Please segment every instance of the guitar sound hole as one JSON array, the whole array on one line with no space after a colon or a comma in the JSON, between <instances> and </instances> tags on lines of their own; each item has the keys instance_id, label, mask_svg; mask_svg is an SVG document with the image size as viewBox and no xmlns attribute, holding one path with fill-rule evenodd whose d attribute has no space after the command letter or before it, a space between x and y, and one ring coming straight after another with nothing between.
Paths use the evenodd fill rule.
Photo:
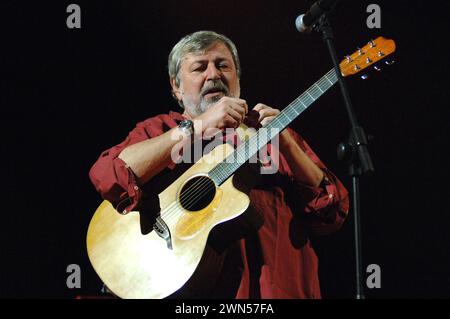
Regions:
<instances>
[{"instance_id":1,"label":"guitar sound hole","mask_svg":"<svg viewBox=\"0 0 450 319\"><path fill-rule=\"evenodd\" d=\"M215 185L213 181L208 177L204 176L199 176L193 178L186 182L181 191L179 200L182 207L187 210L192 211L198 211L204 208L209 205L214 198L216 191Z\"/></svg>"}]
</instances>

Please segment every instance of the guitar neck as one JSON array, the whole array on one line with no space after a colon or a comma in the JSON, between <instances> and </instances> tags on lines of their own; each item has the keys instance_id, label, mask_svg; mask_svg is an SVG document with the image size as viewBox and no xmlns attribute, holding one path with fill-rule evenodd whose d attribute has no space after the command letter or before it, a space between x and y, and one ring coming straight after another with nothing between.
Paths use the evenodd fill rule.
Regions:
<instances>
[{"instance_id":1,"label":"guitar neck","mask_svg":"<svg viewBox=\"0 0 450 319\"><path fill-rule=\"evenodd\" d=\"M208 174L211 179L219 186L238 170L237 169L257 154L259 150L269 143L272 139L287 127L294 120L314 102L323 94L337 82L337 77L334 69L332 69L310 87L302 94L292 102L282 111L267 125L246 141L237 147L235 151L231 154L223 161L214 167Z\"/></svg>"}]
</instances>

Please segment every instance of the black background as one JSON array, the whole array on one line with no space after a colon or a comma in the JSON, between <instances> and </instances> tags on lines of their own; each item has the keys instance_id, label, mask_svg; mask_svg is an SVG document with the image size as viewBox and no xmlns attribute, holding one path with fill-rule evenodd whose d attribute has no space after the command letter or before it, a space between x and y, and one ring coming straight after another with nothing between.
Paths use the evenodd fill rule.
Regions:
<instances>
[{"instance_id":1,"label":"black background","mask_svg":"<svg viewBox=\"0 0 450 319\"><path fill-rule=\"evenodd\" d=\"M42 2L7 1L0 4L1 153L2 157L0 298L69 298L98 295L101 285L88 260L85 247L85 235L91 217L101 200L88 179L88 170L102 151L120 142L136 123L156 114L179 109L171 98L166 65L170 49L185 34L204 29L214 30L230 37L238 47L242 67L241 94L252 106L261 101L281 109L332 67L325 45L319 36L299 34L294 27L295 17L309 8L313 1L144 1L77 1L81 8L82 29L67 29L66 22L68 1ZM359 120L369 134L375 137L370 147L376 170L376 176L362 181L362 221L363 265L378 264L381 268L381 289L366 289L367 298L450 298L450 279L448 163L447 151L448 145L449 69L448 39L450 4L443 0L426 3L422 1L377 1L381 8L381 29L369 29L366 24L368 1L341 1L332 18L336 36L338 53L343 56L380 34L397 42L396 64L364 81L356 77L347 80ZM348 137L349 125L337 85L294 122L293 127L304 136L323 161L339 176L350 191L351 185L344 166L336 160L335 150L338 143ZM339 233L314 240L320 262L322 293L325 298L353 298L355 290L352 215ZM82 269L82 288L70 290L66 286L66 266L77 263Z\"/></svg>"}]
</instances>

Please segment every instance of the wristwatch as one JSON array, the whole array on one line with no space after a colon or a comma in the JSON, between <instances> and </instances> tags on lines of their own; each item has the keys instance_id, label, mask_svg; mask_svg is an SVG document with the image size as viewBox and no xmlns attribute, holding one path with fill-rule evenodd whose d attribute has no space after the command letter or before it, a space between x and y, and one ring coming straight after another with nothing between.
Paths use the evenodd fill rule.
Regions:
<instances>
[{"instance_id":1,"label":"wristwatch","mask_svg":"<svg viewBox=\"0 0 450 319\"><path fill-rule=\"evenodd\" d=\"M194 133L194 126L193 121L186 119L184 120L183 120L178 124L178 128L184 133L188 135L193 135Z\"/></svg>"}]
</instances>

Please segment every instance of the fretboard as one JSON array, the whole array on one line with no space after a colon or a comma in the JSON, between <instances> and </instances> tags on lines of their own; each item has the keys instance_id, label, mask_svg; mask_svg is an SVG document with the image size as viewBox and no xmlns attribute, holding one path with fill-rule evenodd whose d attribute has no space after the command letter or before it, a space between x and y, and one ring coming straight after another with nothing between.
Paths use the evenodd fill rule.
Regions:
<instances>
[{"instance_id":1,"label":"fretboard","mask_svg":"<svg viewBox=\"0 0 450 319\"><path fill-rule=\"evenodd\" d=\"M245 142L241 144L223 161L214 167L208 174L211 179L219 186L238 170L237 169L254 156L277 135L282 131L325 92L337 82L337 77L334 69L332 69L297 98L284 109L267 125L263 129L259 129L257 133L251 137Z\"/></svg>"}]
</instances>

